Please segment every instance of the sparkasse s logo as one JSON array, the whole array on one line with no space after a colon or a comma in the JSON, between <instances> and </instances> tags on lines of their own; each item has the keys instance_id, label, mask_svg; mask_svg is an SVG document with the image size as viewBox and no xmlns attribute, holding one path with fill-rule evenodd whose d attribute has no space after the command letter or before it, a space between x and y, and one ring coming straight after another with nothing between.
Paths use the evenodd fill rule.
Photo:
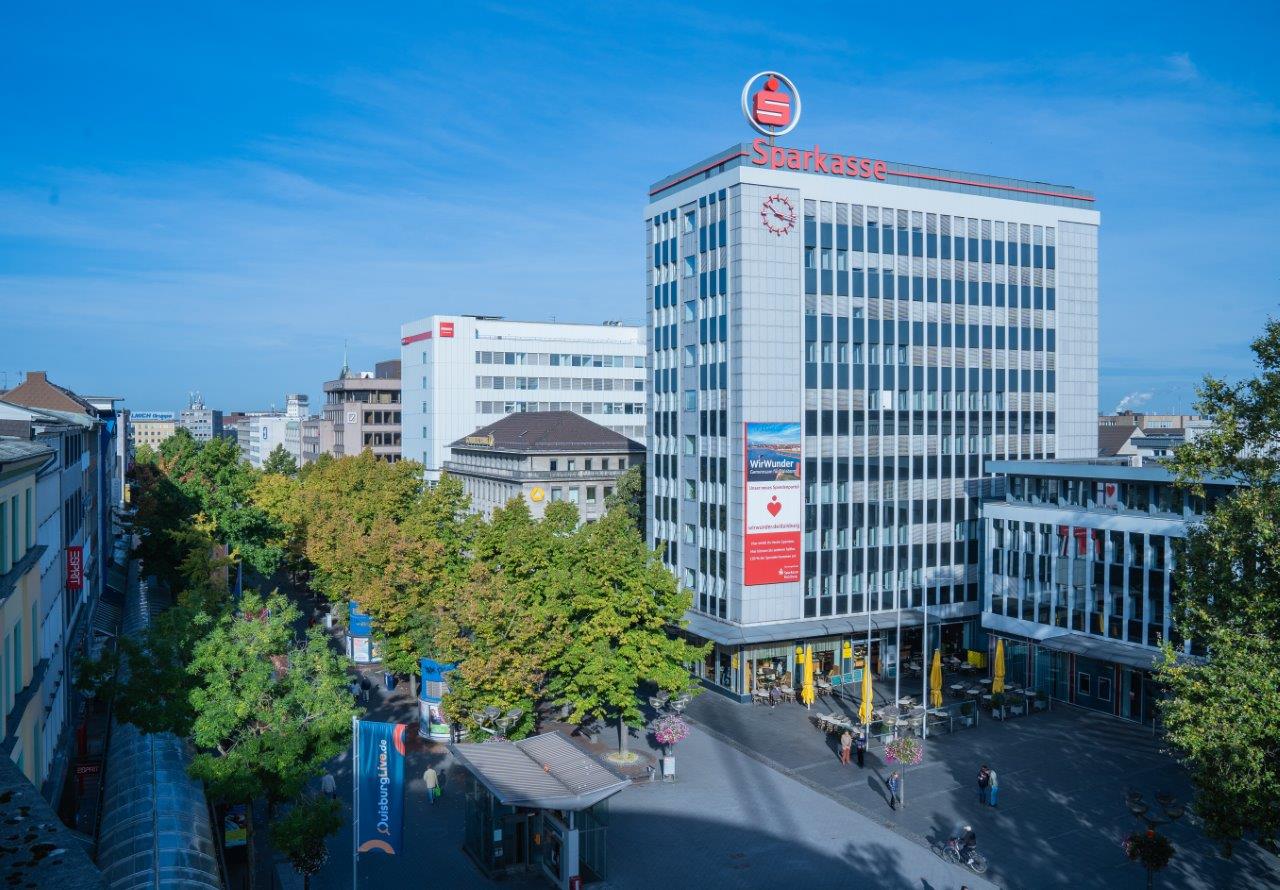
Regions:
<instances>
[{"instance_id":1,"label":"sparkasse s logo","mask_svg":"<svg viewBox=\"0 0 1280 890\"><path fill-rule=\"evenodd\" d=\"M776 72L763 71L754 75L744 84L741 101L743 113L752 127L765 136L774 137L787 134L798 124L801 113L801 97L793 83L786 76ZM752 89L763 78L759 89L752 93Z\"/></svg>"}]
</instances>

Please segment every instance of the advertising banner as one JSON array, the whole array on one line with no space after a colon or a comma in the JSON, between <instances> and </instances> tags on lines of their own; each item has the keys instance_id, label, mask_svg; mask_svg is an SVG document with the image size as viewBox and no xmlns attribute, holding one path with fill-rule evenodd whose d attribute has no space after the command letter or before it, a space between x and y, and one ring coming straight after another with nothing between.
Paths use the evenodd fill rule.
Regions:
<instances>
[{"instance_id":1,"label":"advertising banner","mask_svg":"<svg viewBox=\"0 0 1280 890\"><path fill-rule=\"evenodd\" d=\"M356 853L376 851L394 855L402 849L405 745L407 725L355 720L356 806Z\"/></svg>"},{"instance_id":2,"label":"advertising banner","mask_svg":"<svg viewBox=\"0 0 1280 890\"><path fill-rule=\"evenodd\" d=\"M81 590L83 586L83 547L79 546L66 547L66 587L70 590Z\"/></svg>"},{"instance_id":3,"label":"advertising banner","mask_svg":"<svg viewBox=\"0 0 1280 890\"><path fill-rule=\"evenodd\" d=\"M796 423L745 423L745 476L744 585L758 585L798 581L801 576L803 493L801 476L802 458L801 425Z\"/></svg>"}]
</instances>

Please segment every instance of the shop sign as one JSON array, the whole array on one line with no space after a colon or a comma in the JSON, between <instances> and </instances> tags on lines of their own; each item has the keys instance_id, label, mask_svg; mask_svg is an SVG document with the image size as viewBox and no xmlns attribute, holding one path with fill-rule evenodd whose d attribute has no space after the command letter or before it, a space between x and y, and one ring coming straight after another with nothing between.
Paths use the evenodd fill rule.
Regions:
<instances>
[{"instance_id":1,"label":"shop sign","mask_svg":"<svg viewBox=\"0 0 1280 890\"><path fill-rule=\"evenodd\" d=\"M81 590L83 586L83 546L72 546L66 548L65 566L66 570L66 586L68 590Z\"/></svg>"}]
</instances>

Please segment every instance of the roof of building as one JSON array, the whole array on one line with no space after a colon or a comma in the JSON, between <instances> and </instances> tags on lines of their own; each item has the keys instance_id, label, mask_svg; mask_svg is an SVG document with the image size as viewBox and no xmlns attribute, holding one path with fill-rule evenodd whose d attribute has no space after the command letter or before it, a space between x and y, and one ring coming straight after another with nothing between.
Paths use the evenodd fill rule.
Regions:
<instances>
[{"instance_id":1,"label":"roof of building","mask_svg":"<svg viewBox=\"0 0 1280 890\"><path fill-rule=\"evenodd\" d=\"M517 412L508 415L451 444L451 448L482 448L489 450L523 452L606 451L643 453L643 446L625 436L571 411L549 411L545 412Z\"/></svg>"},{"instance_id":2,"label":"roof of building","mask_svg":"<svg viewBox=\"0 0 1280 890\"><path fill-rule=\"evenodd\" d=\"M612 771L559 732L549 732L514 742L499 738L480 743L451 744L449 749L477 779L504 805L574 811L585 809L618 792L630 784L630 780Z\"/></svg>"},{"instance_id":3,"label":"roof of building","mask_svg":"<svg viewBox=\"0 0 1280 890\"><path fill-rule=\"evenodd\" d=\"M92 415L95 410L92 405L68 389L57 385L48 380L46 371L28 371L23 382L13 389L4 394L4 399L9 402L29 407L55 410Z\"/></svg>"},{"instance_id":4,"label":"roof of building","mask_svg":"<svg viewBox=\"0 0 1280 890\"><path fill-rule=\"evenodd\" d=\"M81 838L59 820L54 810L8 757L0 757L0 807L8 817L0 828L0 874L5 874L12 886L31 887L97 888L106 887L103 876L91 859Z\"/></svg>"},{"instance_id":5,"label":"roof of building","mask_svg":"<svg viewBox=\"0 0 1280 890\"><path fill-rule=\"evenodd\" d=\"M53 453L53 449L39 442L15 438L0 437L0 464L42 459Z\"/></svg>"},{"instance_id":6,"label":"roof of building","mask_svg":"<svg viewBox=\"0 0 1280 890\"><path fill-rule=\"evenodd\" d=\"M1069 458L1048 460L985 460L985 469L987 473L1004 476L1013 475L1105 481L1173 483L1177 477L1167 468L1158 464L1132 465L1130 457ZM1204 475L1199 480L1205 484L1235 486L1241 484L1236 480L1225 477Z\"/></svg>"},{"instance_id":7,"label":"roof of building","mask_svg":"<svg viewBox=\"0 0 1280 890\"><path fill-rule=\"evenodd\" d=\"M1099 425L1098 430L1098 456L1108 457L1117 455L1135 434L1142 434L1139 427L1128 425Z\"/></svg>"},{"instance_id":8,"label":"roof of building","mask_svg":"<svg viewBox=\"0 0 1280 890\"><path fill-rule=\"evenodd\" d=\"M1167 439L1184 440L1186 436L1186 431L1182 428L1156 428L1158 429L1141 430L1133 437L1134 441L1160 439Z\"/></svg>"}]
</instances>

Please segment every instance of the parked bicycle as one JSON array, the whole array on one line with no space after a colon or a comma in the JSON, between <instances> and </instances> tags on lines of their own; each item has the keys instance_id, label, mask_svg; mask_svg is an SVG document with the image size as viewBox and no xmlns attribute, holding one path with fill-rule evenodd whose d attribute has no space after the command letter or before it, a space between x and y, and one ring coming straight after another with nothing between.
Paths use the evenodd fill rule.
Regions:
<instances>
[{"instance_id":1,"label":"parked bicycle","mask_svg":"<svg viewBox=\"0 0 1280 890\"><path fill-rule=\"evenodd\" d=\"M946 861L955 864L968 868L977 875L984 875L988 869L988 863L985 857L975 849L964 851L956 838L950 838L944 844L934 846L934 852Z\"/></svg>"}]
</instances>

